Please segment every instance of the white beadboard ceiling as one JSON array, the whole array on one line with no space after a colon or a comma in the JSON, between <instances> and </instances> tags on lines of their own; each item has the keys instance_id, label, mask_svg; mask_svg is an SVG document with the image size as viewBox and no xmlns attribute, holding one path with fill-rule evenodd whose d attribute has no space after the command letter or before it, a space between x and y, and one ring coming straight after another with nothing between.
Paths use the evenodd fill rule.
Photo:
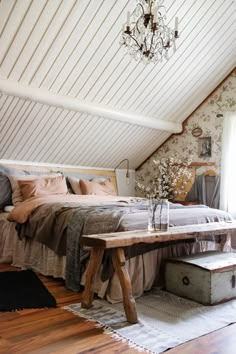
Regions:
<instances>
[{"instance_id":1,"label":"white beadboard ceiling","mask_svg":"<svg viewBox=\"0 0 236 354\"><path fill-rule=\"evenodd\" d=\"M176 41L177 49L175 53L170 52L170 59L159 64L146 66L133 60L124 54L119 42L122 25L125 21L128 10L133 11L136 0L0 0L0 159L6 159L80 165L113 168L124 158L129 158L131 168L136 168L159 146L167 139L171 132L167 130L160 130L145 126L145 119L179 126L212 91L233 69L236 63L235 33L236 27L235 2L231 0L165 0L164 4L167 10L167 21L173 28L175 15L179 18L180 38ZM77 109L64 105L63 101L65 97L72 99L75 105L79 103L88 107L105 107L111 116L89 114L89 110ZM136 115L144 121L140 124L114 118L117 112L124 117L130 114ZM56 104L40 100L40 95L44 91L58 100ZM17 89L5 91L6 84ZM31 96L25 93L30 91L38 93Z\"/></svg>"}]
</instances>

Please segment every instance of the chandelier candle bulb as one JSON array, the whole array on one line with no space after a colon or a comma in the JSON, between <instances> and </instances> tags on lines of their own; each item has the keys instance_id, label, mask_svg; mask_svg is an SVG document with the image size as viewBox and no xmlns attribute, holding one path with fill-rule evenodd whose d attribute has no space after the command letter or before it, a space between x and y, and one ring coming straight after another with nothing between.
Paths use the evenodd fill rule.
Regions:
<instances>
[{"instance_id":1,"label":"chandelier candle bulb","mask_svg":"<svg viewBox=\"0 0 236 354\"><path fill-rule=\"evenodd\" d=\"M143 6L144 10L144 14L149 14L149 6L147 5L145 5Z\"/></svg>"},{"instance_id":2,"label":"chandelier candle bulb","mask_svg":"<svg viewBox=\"0 0 236 354\"><path fill-rule=\"evenodd\" d=\"M178 17L176 17L175 20L175 32L179 33L178 32Z\"/></svg>"},{"instance_id":3,"label":"chandelier candle bulb","mask_svg":"<svg viewBox=\"0 0 236 354\"><path fill-rule=\"evenodd\" d=\"M173 51L175 52L176 51L176 47L175 40L176 37L174 37L173 44Z\"/></svg>"},{"instance_id":4,"label":"chandelier candle bulb","mask_svg":"<svg viewBox=\"0 0 236 354\"><path fill-rule=\"evenodd\" d=\"M168 30L168 42L170 39L171 31L169 27Z\"/></svg>"},{"instance_id":5,"label":"chandelier candle bulb","mask_svg":"<svg viewBox=\"0 0 236 354\"><path fill-rule=\"evenodd\" d=\"M127 27L131 26L130 25L130 11L128 11L127 14Z\"/></svg>"}]
</instances>

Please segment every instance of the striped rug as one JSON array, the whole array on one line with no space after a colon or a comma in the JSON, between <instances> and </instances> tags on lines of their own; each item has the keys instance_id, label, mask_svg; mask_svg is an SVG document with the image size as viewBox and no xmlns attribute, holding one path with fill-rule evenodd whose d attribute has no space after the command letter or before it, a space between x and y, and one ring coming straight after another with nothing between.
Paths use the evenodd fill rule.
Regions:
<instances>
[{"instance_id":1,"label":"striped rug","mask_svg":"<svg viewBox=\"0 0 236 354\"><path fill-rule=\"evenodd\" d=\"M184 299L158 289L153 290L136 300L139 323L135 324L127 323L122 304L110 304L103 300L95 300L91 309L82 309L80 304L73 304L63 308L89 320L97 322L97 325L103 327L105 332L110 334L115 338L119 340L127 340L130 346L134 347L138 350L153 353L160 353L183 343L226 326L236 321L236 300L232 300L222 304L213 306L204 306L189 300Z\"/></svg>"}]
</instances>

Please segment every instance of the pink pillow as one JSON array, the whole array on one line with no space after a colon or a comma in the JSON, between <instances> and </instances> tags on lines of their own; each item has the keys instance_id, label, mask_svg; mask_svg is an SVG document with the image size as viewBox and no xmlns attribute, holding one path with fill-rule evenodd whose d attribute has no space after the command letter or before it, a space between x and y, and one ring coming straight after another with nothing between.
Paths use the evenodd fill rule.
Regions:
<instances>
[{"instance_id":1,"label":"pink pillow","mask_svg":"<svg viewBox=\"0 0 236 354\"><path fill-rule=\"evenodd\" d=\"M99 182L93 180L89 181L90 180L81 179L80 181L80 185L82 193L82 194L91 195L117 195L115 188L113 184L110 179L107 179L103 181L99 181Z\"/></svg>"},{"instance_id":2,"label":"pink pillow","mask_svg":"<svg viewBox=\"0 0 236 354\"><path fill-rule=\"evenodd\" d=\"M36 197L55 194L67 194L68 190L67 189L66 181L64 176L56 176L58 177L48 178L40 178L33 180L29 181L25 180L19 180L18 183L24 200L33 197L38 196Z\"/></svg>"},{"instance_id":3,"label":"pink pillow","mask_svg":"<svg viewBox=\"0 0 236 354\"><path fill-rule=\"evenodd\" d=\"M13 205L15 206L17 205L24 200L20 187L18 182L21 181L30 181L38 179L47 178L51 178L59 176L61 176L61 174L55 173L56 174L44 175L8 175L9 180L10 180L12 191L12 197Z\"/></svg>"}]
</instances>

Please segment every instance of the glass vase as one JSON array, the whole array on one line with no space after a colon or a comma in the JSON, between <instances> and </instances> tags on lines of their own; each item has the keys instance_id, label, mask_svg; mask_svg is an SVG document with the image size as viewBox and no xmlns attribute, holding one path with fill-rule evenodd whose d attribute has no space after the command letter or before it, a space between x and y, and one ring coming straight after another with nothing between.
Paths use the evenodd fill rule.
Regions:
<instances>
[{"instance_id":1,"label":"glass vase","mask_svg":"<svg viewBox=\"0 0 236 354\"><path fill-rule=\"evenodd\" d=\"M167 231L169 226L169 203L167 199L163 199L151 198L149 199L148 212L148 230L151 231Z\"/></svg>"}]
</instances>

